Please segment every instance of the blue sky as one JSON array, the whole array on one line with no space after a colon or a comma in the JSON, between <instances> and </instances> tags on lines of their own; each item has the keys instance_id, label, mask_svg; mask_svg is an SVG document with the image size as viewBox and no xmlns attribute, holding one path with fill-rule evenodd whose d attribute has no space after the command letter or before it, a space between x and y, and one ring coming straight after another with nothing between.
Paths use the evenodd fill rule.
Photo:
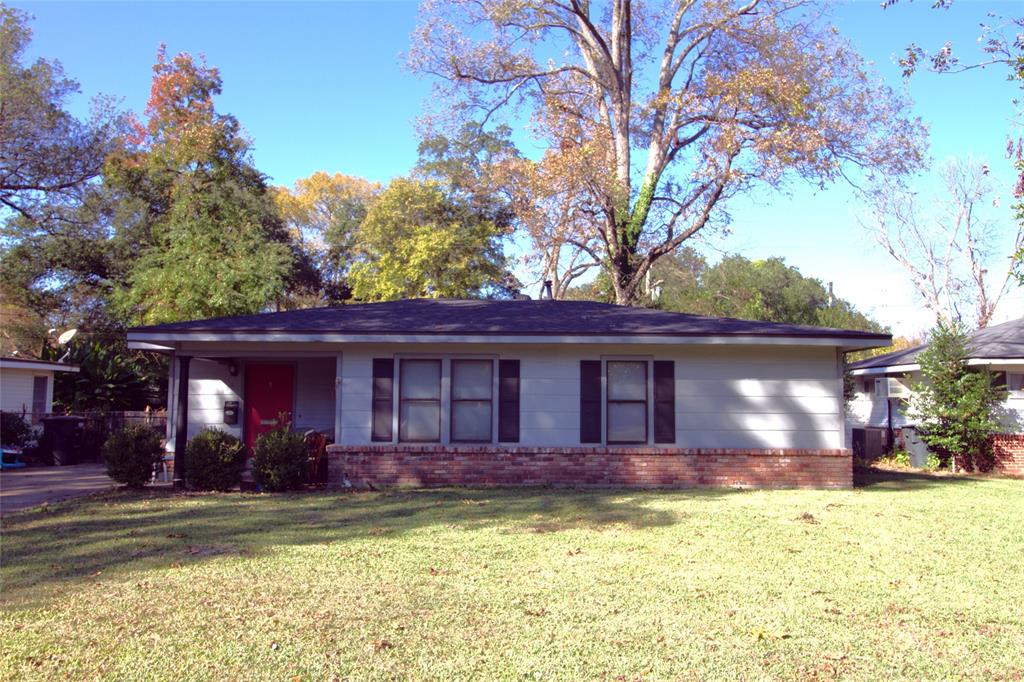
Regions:
<instances>
[{"instance_id":1,"label":"blue sky","mask_svg":"<svg viewBox=\"0 0 1024 682\"><path fill-rule=\"evenodd\" d=\"M203 53L221 72L225 88L217 108L237 116L254 142L256 165L277 183L288 184L317 170L336 171L382 181L407 173L416 160L415 121L429 92L429 82L404 70L401 57L417 18L415 2L223 3L105 3L13 2L36 17L31 55L61 60L68 74L80 82L84 95L75 105L84 109L87 97L99 93L122 97L125 106L139 112L144 108L157 46L165 41L169 52ZM785 192L760 192L731 206L732 233L706 247L712 259L718 251L736 252L751 258L782 256L805 274L835 283L836 292L899 333L910 334L929 327L931 319L916 300L904 274L858 225L857 215L863 211L847 188L837 185L824 190L795 183ZM987 160L997 181L1009 189L1014 173L1002 154L1013 111L1010 101L1020 90L990 70L950 76L921 73L906 86L931 134L931 156L937 161L965 155ZM930 10L931 0L900 4L883 12L877 0L835 3L835 23L893 88L905 87L893 59L909 41L933 48L948 40L966 56L977 55L978 25L989 11L1006 14L1020 11L1020 3L958 0L950 10ZM1002 302L998 319L1024 315L1024 289ZM924 177L916 183L924 192L935 184ZM1009 214L1003 231L1009 236Z\"/></svg>"}]
</instances>

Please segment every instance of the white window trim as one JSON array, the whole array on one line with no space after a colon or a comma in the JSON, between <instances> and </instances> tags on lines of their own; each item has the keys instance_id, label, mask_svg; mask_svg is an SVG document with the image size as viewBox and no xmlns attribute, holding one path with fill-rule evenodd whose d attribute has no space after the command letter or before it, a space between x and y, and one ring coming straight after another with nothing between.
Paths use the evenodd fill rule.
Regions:
<instances>
[{"instance_id":1,"label":"white window trim","mask_svg":"<svg viewBox=\"0 0 1024 682\"><path fill-rule=\"evenodd\" d=\"M609 447L653 446L654 415L653 402L653 364L656 358L651 355L603 355L599 358L601 362L601 416L602 420L601 437L601 445ZM642 442L622 443L608 443L608 392L607 365L609 361L646 362L646 391L647 395L646 416L647 425L646 432L646 440Z\"/></svg>"},{"instance_id":2,"label":"white window trim","mask_svg":"<svg viewBox=\"0 0 1024 682\"><path fill-rule=\"evenodd\" d=\"M396 353L391 356L395 362L395 384L393 388L392 425L392 444L403 445L449 445L454 446L493 445L498 443L498 373L500 356L496 354L466 353ZM487 441L464 442L451 440L451 360L490 360L492 364L491 415L491 439ZM401 441L400 433L401 360L418 360L441 360L440 433L440 440L428 442L418 441Z\"/></svg>"}]
</instances>

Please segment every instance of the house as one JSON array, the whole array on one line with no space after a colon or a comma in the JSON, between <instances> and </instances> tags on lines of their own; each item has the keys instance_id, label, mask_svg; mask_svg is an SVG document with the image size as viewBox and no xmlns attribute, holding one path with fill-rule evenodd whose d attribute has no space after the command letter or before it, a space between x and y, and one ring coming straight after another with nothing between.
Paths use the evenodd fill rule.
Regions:
<instances>
[{"instance_id":1,"label":"house","mask_svg":"<svg viewBox=\"0 0 1024 682\"><path fill-rule=\"evenodd\" d=\"M0 359L0 410L25 415L33 422L52 411L54 372L78 372L80 367L55 362L8 357Z\"/></svg>"},{"instance_id":2,"label":"house","mask_svg":"<svg viewBox=\"0 0 1024 682\"><path fill-rule=\"evenodd\" d=\"M910 386L922 378L917 357L927 344L850 363L849 370L855 381L856 393L850 403L848 417L848 436L858 454L876 456L891 443L906 446L917 466L924 464L925 448L916 437L912 422L905 413L906 402L911 393ZM1007 394L1000 417L1007 431L994 439L998 468L1008 473L1024 476L1024 317L979 330L970 335L967 365L986 368L993 372L996 382L1006 386Z\"/></svg>"},{"instance_id":3,"label":"house","mask_svg":"<svg viewBox=\"0 0 1024 682\"><path fill-rule=\"evenodd\" d=\"M843 353L890 344L887 334L715 318L581 301L416 299L230 317L132 328L128 333L129 347L170 354L173 360L169 389L169 441L173 442L179 476L185 440L207 426L229 430L250 446L285 413L297 429L320 429L334 438L328 452L331 483L359 485L548 485L681 486L705 485L850 487L852 459L843 435Z\"/></svg>"}]
</instances>

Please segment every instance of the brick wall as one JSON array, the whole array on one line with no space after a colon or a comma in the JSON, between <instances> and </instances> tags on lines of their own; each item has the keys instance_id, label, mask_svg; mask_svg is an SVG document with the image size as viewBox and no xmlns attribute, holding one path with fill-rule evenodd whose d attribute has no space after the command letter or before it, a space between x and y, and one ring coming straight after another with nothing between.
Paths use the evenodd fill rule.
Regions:
<instances>
[{"instance_id":1,"label":"brick wall","mask_svg":"<svg viewBox=\"0 0 1024 682\"><path fill-rule=\"evenodd\" d=\"M845 488L852 486L852 458L849 450L767 450L628 448L581 447L571 448L379 445L367 446L333 445L328 447L329 483L340 486L346 480L356 487L418 486L563 486L684 487L707 486Z\"/></svg>"},{"instance_id":2,"label":"brick wall","mask_svg":"<svg viewBox=\"0 0 1024 682\"><path fill-rule=\"evenodd\" d=\"M996 460L995 471L1014 476L1024 477L1024 434L1001 434L994 437L993 446Z\"/></svg>"}]
</instances>

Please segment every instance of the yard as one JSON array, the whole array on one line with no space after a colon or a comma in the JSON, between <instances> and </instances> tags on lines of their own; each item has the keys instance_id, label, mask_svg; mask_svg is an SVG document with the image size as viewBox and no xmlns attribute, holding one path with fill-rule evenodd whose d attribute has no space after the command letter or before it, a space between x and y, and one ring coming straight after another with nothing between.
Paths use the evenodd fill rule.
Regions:
<instances>
[{"instance_id":1,"label":"yard","mask_svg":"<svg viewBox=\"0 0 1024 682\"><path fill-rule=\"evenodd\" d=\"M4 521L0 679L188 679L475 678L487 679L960 678L1020 679L1024 674L1024 480L943 478L879 473L853 491L632 491L466 490L276 496L237 494L184 495L118 492L13 515Z\"/></svg>"}]
</instances>

